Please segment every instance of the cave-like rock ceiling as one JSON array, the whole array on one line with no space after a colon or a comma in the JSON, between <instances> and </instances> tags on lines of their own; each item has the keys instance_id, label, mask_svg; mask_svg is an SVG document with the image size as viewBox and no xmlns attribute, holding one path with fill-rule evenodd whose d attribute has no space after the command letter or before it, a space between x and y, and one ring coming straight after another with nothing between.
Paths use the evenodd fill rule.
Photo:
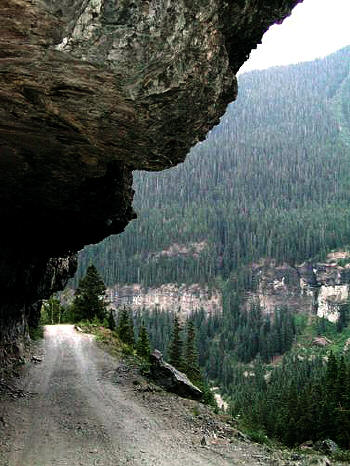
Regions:
<instances>
[{"instance_id":1,"label":"cave-like rock ceiling","mask_svg":"<svg viewBox=\"0 0 350 466\"><path fill-rule=\"evenodd\" d=\"M135 215L132 208L132 169L162 170L183 161L190 147L203 138L224 112L227 104L235 98L237 90L235 74L270 25L285 18L299 0L0 0L0 194L1 242L0 259L1 321L0 339L5 339L9 320L23 323L33 309L33 304L62 286L75 267L75 252L86 244L100 241L109 234L121 232Z\"/></svg>"}]
</instances>

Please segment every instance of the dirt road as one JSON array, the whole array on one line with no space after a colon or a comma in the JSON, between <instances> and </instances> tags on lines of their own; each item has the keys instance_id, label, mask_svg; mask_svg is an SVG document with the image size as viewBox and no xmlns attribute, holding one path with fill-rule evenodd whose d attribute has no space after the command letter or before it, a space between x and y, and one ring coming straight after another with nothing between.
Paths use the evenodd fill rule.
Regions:
<instances>
[{"instance_id":1,"label":"dirt road","mask_svg":"<svg viewBox=\"0 0 350 466\"><path fill-rule=\"evenodd\" d=\"M98 348L92 336L76 332L71 325L46 326L42 362L32 366L21 381L22 396L9 397L0 401L0 465L5 466L98 465L182 465L273 464L256 459L237 448L236 455L232 449L229 457L222 453L201 447L199 442L194 446L191 434L178 427L166 410L163 416L136 397L132 390L124 390L115 383L114 375L119 362Z\"/></svg>"}]
</instances>

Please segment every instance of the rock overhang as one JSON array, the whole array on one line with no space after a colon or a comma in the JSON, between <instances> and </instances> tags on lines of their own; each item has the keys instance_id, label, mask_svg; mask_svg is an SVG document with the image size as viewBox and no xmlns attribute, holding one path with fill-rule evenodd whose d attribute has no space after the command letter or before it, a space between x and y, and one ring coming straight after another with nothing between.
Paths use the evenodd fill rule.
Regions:
<instances>
[{"instance_id":1,"label":"rock overhang","mask_svg":"<svg viewBox=\"0 0 350 466\"><path fill-rule=\"evenodd\" d=\"M159 170L171 167L184 160L190 147L203 138L224 112L227 104L235 98L237 90L235 74L270 24L281 21L299 0L239 1L211 0L141 0L2 0L0 44L0 215L2 219L0 261L0 286L4 297L1 309L1 321L12 312L30 314L32 304L60 287L74 269L75 260L74 253L86 244L97 242L112 233L120 233L135 215L132 208L132 169ZM72 258L63 261L54 258L65 257Z\"/></svg>"}]
</instances>

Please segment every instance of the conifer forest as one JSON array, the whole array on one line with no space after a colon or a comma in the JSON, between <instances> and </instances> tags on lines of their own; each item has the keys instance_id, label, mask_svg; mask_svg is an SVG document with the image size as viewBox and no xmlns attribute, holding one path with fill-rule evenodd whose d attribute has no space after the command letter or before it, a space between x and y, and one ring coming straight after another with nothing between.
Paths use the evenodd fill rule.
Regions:
<instances>
[{"instance_id":1,"label":"conifer forest","mask_svg":"<svg viewBox=\"0 0 350 466\"><path fill-rule=\"evenodd\" d=\"M76 288L91 264L95 265L106 286L133 284L156 286L169 283L182 284L198 284L221 291L222 311L208 315L203 309L197 310L179 323L175 312L146 309L132 313L133 336L127 333L140 354L148 354L151 348L157 348L177 367L185 371L192 380L218 385L230 407L230 414L245 424L292 447L308 440L318 441L329 438L344 448L350 448L350 353L336 343L350 337L349 305L343 306L338 323L292 311L282 306L270 316L259 301L246 303L245 296L256 288L251 266L265 258L273 259L275 263L295 265L310 261L322 261L331 250L347 249L350 244L350 46L327 57L306 63L241 74L239 78L239 96L207 138L197 144L183 164L160 173L134 172L135 208L138 216L121 235L109 237L99 244L86 247L80 254L78 271L70 286ZM328 337L334 344L321 349L302 345L307 335ZM130 326L129 318L119 310L119 326Z\"/></svg>"}]
</instances>

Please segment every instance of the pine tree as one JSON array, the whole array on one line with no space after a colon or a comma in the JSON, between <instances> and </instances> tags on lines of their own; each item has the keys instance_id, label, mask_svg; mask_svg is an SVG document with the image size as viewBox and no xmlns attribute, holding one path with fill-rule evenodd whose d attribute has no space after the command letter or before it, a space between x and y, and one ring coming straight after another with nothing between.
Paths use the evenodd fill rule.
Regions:
<instances>
[{"instance_id":1,"label":"pine tree","mask_svg":"<svg viewBox=\"0 0 350 466\"><path fill-rule=\"evenodd\" d=\"M332 351L331 351L329 355L325 379L325 384L326 394L325 403L323 407L323 428L324 432L329 438L334 439L336 438L337 427L336 425L335 412L337 405L337 391L338 369L338 363L337 359Z\"/></svg>"},{"instance_id":2,"label":"pine tree","mask_svg":"<svg viewBox=\"0 0 350 466\"><path fill-rule=\"evenodd\" d=\"M187 326L187 336L185 345L184 366L184 371L188 377L193 383L200 382L202 378L199 367L198 358L198 352L196 346L196 337L194 324L192 321L188 321Z\"/></svg>"},{"instance_id":3,"label":"pine tree","mask_svg":"<svg viewBox=\"0 0 350 466\"><path fill-rule=\"evenodd\" d=\"M336 398L335 391L336 382L338 378L338 363L336 358L333 352L331 351L328 358L327 368L326 375L326 389L329 395L330 396L334 399Z\"/></svg>"},{"instance_id":4,"label":"pine tree","mask_svg":"<svg viewBox=\"0 0 350 466\"><path fill-rule=\"evenodd\" d=\"M336 326L337 328L337 332L340 332L347 326L348 322L348 312L349 304L347 303L339 306L339 315Z\"/></svg>"},{"instance_id":5,"label":"pine tree","mask_svg":"<svg viewBox=\"0 0 350 466\"><path fill-rule=\"evenodd\" d=\"M184 366L182 353L182 349L183 343L180 335L182 330L182 329L178 318L176 314L174 317L173 326L172 338L169 349L169 363L179 370L182 371Z\"/></svg>"},{"instance_id":6,"label":"pine tree","mask_svg":"<svg viewBox=\"0 0 350 466\"><path fill-rule=\"evenodd\" d=\"M107 321L108 323L108 328L113 331L116 329L116 325L114 317L113 312L114 311L110 310Z\"/></svg>"},{"instance_id":7,"label":"pine tree","mask_svg":"<svg viewBox=\"0 0 350 466\"><path fill-rule=\"evenodd\" d=\"M79 285L75 293L75 297L73 303L73 307L74 317L76 321L85 319L91 321L95 318L101 321L103 320L107 312L106 307L105 294L106 288L104 283L97 270L94 265L90 265L87 270L86 275L79 281Z\"/></svg>"},{"instance_id":8,"label":"pine tree","mask_svg":"<svg viewBox=\"0 0 350 466\"><path fill-rule=\"evenodd\" d=\"M148 334L145 326L143 322L142 322L136 347L136 351L139 356L147 360L149 360L150 354L150 343Z\"/></svg>"},{"instance_id":9,"label":"pine tree","mask_svg":"<svg viewBox=\"0 0 350 466\"><path fill-rule=\"evenodd\" d=\"M131 311L130 310L129 321L129 332L127 336L127 344L132 347L135 347L135 342L134 329L134 325Z\"/></svg>"},{"instance_id":10,"label":"pine tree","mask_svg":"<svg viewBox=\"0 0 350 466\"><path fill-rule=\"evenodd\" d=\"M120 315L118 320L117 331L119 338L126 344L132 347L135 345L134 335L133 322L131 315L131 311L125 307L120 311Z\"/></svg>"}]
</instances>

